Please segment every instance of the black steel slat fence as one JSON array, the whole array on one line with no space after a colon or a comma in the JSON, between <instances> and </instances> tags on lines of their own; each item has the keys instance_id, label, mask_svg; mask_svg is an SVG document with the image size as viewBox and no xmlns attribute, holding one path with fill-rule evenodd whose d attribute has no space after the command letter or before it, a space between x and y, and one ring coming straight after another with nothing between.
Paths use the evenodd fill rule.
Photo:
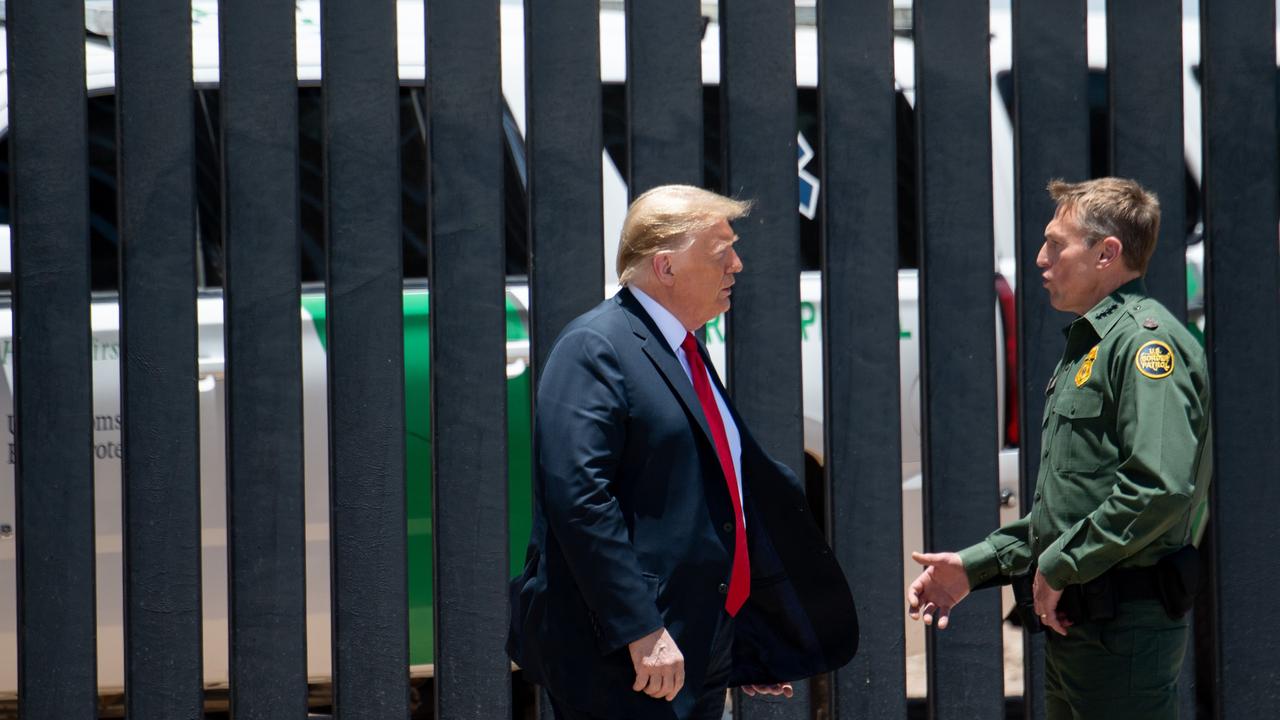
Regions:
<instances>
[{"instance_id":1,"label":"black steel slat fence","mask_svg":"<svg viewBox=\"0 0 1280 720\"><path fill-rule=\"evenodd\" d=\"M498 2L494 0L428 0L426 4L426 52L429 93L430 279L430 369L436 630L436 717L501 718L510 716L510 664L504 653L508 615L507 477L503 201L503 176Z\"/></svg>"},{"instance_id":2,"label":"black steel slat fence","mask_svg":"<svg viewBox=\"0 0 1280 720\"><path fill-rule=\"evenodd\" d=\"M1019 505L1023 516L1032 508L1041 453L1041 424L1045 403L1044 389L1062 350L1063 340L1060 330L1070 322L1070 315L1053 309L1040 282L1037 261L1045 226L1056 210L1046 191L1046 180L1054 177L1074 182L1089 178L1090 145L1085 4L1040 0L1029 0L1015 4L1012 12L1016 227L1015 250L1017 260L1016 309L1017 364L1014 380L1018 393ZM1044 718L1043 634L1024 635L1024 711L1027 718Z\"/></svg>"},{"instance_id":3,"label":"black steel slat fence","mask_svg":"<svg viewBox=\"0 0 1280 720\"><path fill-rule=\"evenodd\" d=\"M703 184L704 138L720 137L721 192L757 201L751 216L735 224L743 263L728 324L727 379L738 408L763 446L806 478L859 604L863 634L857 659L788 700L735 698L737 718L906 717L903 614L899 336L899 225L918 222L925 548L955 551L997 526L997 331L993 277L992 103L1006 87L1013 103L1017 437L1022 510L1034 497L1045 383L1060 354L1067 315L1050 309L1035 261L1052 208L1045 181L1094 175L1101 142L1110 173L1136 177L1160 194L1165 218L1148 286L1176 314L1186 308L1185 231L1203 206L1215 455L1209 596L1197 620L1201 653L1184 676L1183 714L1205 718L1265 717L1280 698L1277 644L1240 601L1264 593L1279 532L1265 510L1279 505L1280 369L1280 149L1277 145L1276 9L1271 0L1201 1L1201 59L1185 78L1182 3L1108 0L1105 132L1093 136L1085 3L1024 0L1011 4L1013 78L991 77L988 2L914 3L915 84L895 93L893 4L818 2L818 102L824 423L821 461L804 455L797 155L796 8L793 0L722 0L713 25L694 0L626 2L625 177L630 195L664 182ZM345 719L409 715L405 407L431 405L435 678L433 715L444 720L519 717L505 647L508 606L507 414L506 372L505 220L526 210L534 377L562 326L601 297L605 187L599 2L524 3L526 148L503 122L500 0L425 0L431 395L405 398L397 36L395 1L323 4L323 91L333 673L333 713ZM194 718L202 715L200 433L226 433L231 714L238 718L305 718L308 708L300 266L297 4L225 0L219 5L221 238L197 238L190 10L153 1L116 8L125 595L126 703L130 718ZM81 0L9 0L5 13L13 263L18 699L23 718L94 718L97 704L93 434L84 8ZM998 593L967 598L945 633L928 632L928 713L937 719L1004 716ZM198 428L196 243L220 243L225 262L226 428ZM1202 87L1202 192L1183 135L1183 88ZM1026 642L1024 717L1043 717L1042 638ZM702 29L719 30L719 89L702 87ZM505 196L504 136L528 197ZM718 127L704 128L705 99L718 104ZM900 192L913 192L918 217L906 217ZM920 160L904 169L904 142Z\"/></svg>"},{"instance_id":4,"label":"black steel slat fence","mask_svg":"<svg viewBox=\"0 0 1280 720\"><path fill-rule=\"evenodd\" d=\"M1162 218L1158 244L1145 279L1150 294L1178 317L1186 318L1186 175L1183 152L1182 33L1182 3L1178 0L1141 1L1135 0L1109 0L1107 7L1108 93L1110 112L1110 162L1112 175L1133 178L1158 195Z\"/></svg>"},{"instance_id":5,"label":"black steel slat fence","mask_svg":"<svg viewBox=\"0 0 1280 720\"><path fill-rule=\"evenodd\" d=\"M979 540L997 525L996 485L991 481L998 477L995 396L994 290L990 239L993 235L990 124L989 26L987 1L915 4L914 8L921 234L920 313L924 543L929 550L956 550ZM929 705L934 718L998 717L1003 711L998 593L990 592L972 595L957 610L945 637L927 635Z\"/></svg>"},{"instance_id":6,"label":"black steel slat fence","mask_svg":"<svg viewBox=\"0 0 1280 720\"><path fill-rule=\"evenodd\" d=\"M1280 672L1270 660L1280 651L1280 641L1271 633L1260 632L1241 606L1257 587L1258 574L1273 575L1276 562L1269 551L1280 538L1280 528L1265 510L1280 506L1280 458L1274 440L1280 436L1280 352L1280 257L1277 240L1278 155L1276 121L1276 8L1268 0L1250 0L1230 4L1202 3L1200 8L1203 93L1203 181L1205 213L1208 342L1212 392L1215 474L1212 530L1217 580L1214 589L1217 631L1214 695L1216 718L1266 716L1280 700Z\"/></svg>"},{"instance_id":7,"label":"black steel slat fence","mask_svg":"<svg viewBox=\"0 0 1280 720\"><path fill-rule=\"evenodd\" d=\"M117 54L117 121L119 144L119 220L121 244L121 379L125 549L126 700L128 716L142 720L192 719L201 717L203 702L201 584L201 531L198 400L192 379L197 373L195 197L195 145L191 83L191 22L187 7L154 1L122 5L115 19L119 50Z\"/></svg>"},{"instance_id":8,"label":"black steel slat fence","mask_svg":"<svg viewBox=\"0 0 1280 720\"><path fill-rule=\"evenodd\" d=\"M629 194L633 198L657 185L676 183L701 186L703 182L703 103L701 55L700 51L703 20L699 11L699 0L627 0L626 11L628 165L626 169Z\"/></svg>"},{"instance_id":9,"label":"black steel slat fence","mask_svg":"<svg viewBox=\"0 0 1280 720\"><path fill-rule=\"evenodd\" d=\"M14 309L14 413L18 599L17 614L18 687L24 717L36 720L77 720L94 717L96 702L95 602L94 589L94 497L90 418L92 414L90 349L89 258L85 241L89 230L84 46L82 41L83 9L78 1L16 0L7 4L9 91L11 202L16 223L13 230Z\"/></svg>"},{"instance_id":10,"label":"black steel slat fence","mask_svg":"<svg viewBox=\"0 0 1280 720\"><path fill-rule=\"evenodd\" d=\"M405 677L409 658L407 578L404 343L403 338L398 69L396 38L396 3L391 0L372 2L327 2L323 4L323 89L328 256L326 327L328 362L333 658L333 706L335 718L404 718L410 709Z\"/></svg>"},{"instance_id":11,"label":"black steel slat fence","mask_svg":"<svg viewBox=\"0 0 1280 720\"><path fill-rule=\"evenodd\" d=\"M226 443L231 709L235 717L274 720L305 717L307 708L304 501L300 304L297 94L293 3L228 0L219 5L221 68L220 101L223 163L225 283Z\"/></svg>"},{"instance_id":12,"label":"black steel slat fence","mask_svg":"<svg viewBox=\"0 0 1280 720\"><path fill-rule=\"evenodd\" d=\"M890 5L882 2L822 4L819 8L819 106L822 158L823 277L824 421L829 530L835 554L852 583L860 621L859 653L848 667L834 674L833 718L904 718L906 714L906 679L904 663L883 661L899 654L904 646L902 571L887 558L902 558L901 440L899 418L898 201L896 105ZM859 202L833 201L829 198L861 198Z\"/></svg>"},{"instance_id":13,"label":"black steel slat fence","mask_svg":"<svg viewBox=\"0 0 1280 720\"><path fill-rule=\"evenodd\" d=\"M601 297L605 259L600 239L603 234L601 175L602 140L598 4L595 0L549 3L525 1L526 82L530 290L530 324L535 385L555 338L568 322L597 303Z\"/></svg>"},{"instance_id":14,"label":"black steel slat fence","mask_svg":"<svg viewBox=\"0 0 1280 720\"><path fill-rule=\"evenodd\" d=\"M722 163L724 193L757 201L750 215L734 224L741 240L735 247L745 266L735 283L727 331L727 384L739 412L759 443L776 458L803 475L801 387L799 261L796 164L795 14L792 0L722 0L719 5L721 32L721 133L724 144ZM796 683L796 697L786 701L737 693L735 712L740 720L807 717L811 700L808 683Z\"/></svg>"}]
</instances>

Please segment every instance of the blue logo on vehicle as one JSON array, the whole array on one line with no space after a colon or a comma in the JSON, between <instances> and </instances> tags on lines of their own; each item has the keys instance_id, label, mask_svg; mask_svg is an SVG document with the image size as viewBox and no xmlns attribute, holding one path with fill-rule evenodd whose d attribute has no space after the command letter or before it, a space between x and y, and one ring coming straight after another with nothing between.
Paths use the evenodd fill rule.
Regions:
<instances>
[{"instance_id":1,"label":"blue logo on vehicle","mask_svg":"<svg viewBox=\"0 0 1280 720\"><path fill-rule=\"evenodd\" d=\"M799 194L799 212L811 220L815 218L819 194L820 181L817 177L804 168L814 158L814 152L811 146L802 133L797 133Z\"/></svg>"}]
</instances>

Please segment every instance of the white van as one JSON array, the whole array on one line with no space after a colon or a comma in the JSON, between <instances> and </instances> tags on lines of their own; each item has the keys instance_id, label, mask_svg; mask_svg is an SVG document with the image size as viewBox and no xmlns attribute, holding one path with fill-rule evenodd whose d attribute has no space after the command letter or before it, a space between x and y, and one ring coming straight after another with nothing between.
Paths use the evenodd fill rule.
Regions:
<instances>
[{"instance_id":1,"label":"white van","mask_svg":"<svg viewBox=\"0 0 1280 720\"><path fill-rule=\"evenodd\" d=\"M103 696L117 696L123 689L121 469L114 108L115 75L110 0L86 0L86 42L92 229L94 427L99 688ZM193 21L199 262L199 392L203 562L204 670L207 687L227 685L227 630L222 268L219 181L217 4L209 0L193 0ZM319 3L299 0L297 10L302 229L303 302L299 312L303 340L308 669L312 682L324 684L330 676L327 434L323 278ZM821 154L817 130L817 48L811 0L799 0L796 33L799 157L797 171L804 271L800 279L806 476L816 483L823 463L822 430L821 296L816 213L823 191L814 169ZM404 221L406 382L409 393L426 378L425 337L426 232L423 190L425 152L422 1L400 0L398 6ZM508 245L508 388L513 409L529 401L524 148L523 1L502 0L506 225ZM899 317L902 478L904 505L904 553L921 545L919 344L914 177L899 180ZM606 258L613 255L627 202L622 166L625 155L625 42L622 1L603 0L600 18L604 145L602 156ZM992 12L992 115L994 216L993 265L1009 281L996 287L1005 298L1013 281L1013 151L1006 87L1010 58L1009 12ZM411 672L418 681L431 676L433 655L429 518L429 454L408 440ZM512 573L518 571L528 531L528 413L511 412ZM999 351L994 387L1001 409L999 478L990 478L992 503L1000 503L1003 522L1017 517L1017 451L1004 419L1010 398L1003 350ZM708 184L718 181L719 47L714 2L703 9L709 19L702 48ZM914 153L914 59L908 13L900 13L895 42L900 154ZM16 594L0 592L0 705L16 696ZM13 466L0 463L0 588L15 586ZM1199 177L1198 87L1194 78L1197 26L1189 19L1184 57L1189 173ZM12 419L12 319L8 295L0 299L0 413ZM9 271L7 169L0 173L0 279ZM1090 66L1100 68L1104 60L1102 20L1090 16ZM920 626L908 623L909 667L922 666L924 648ZM724 326L717 321L708 328L708 349L723 370ZM0 85L0 157L7 156L7 89ZM996 306L998 333L1013 333L1012 304ZM617 286L608 261L602 278L607 293ZM923 675L909 683L909 694L923 694ZM904 584L916 569L904 558ZM408 417L410 434L423 418ZM1198 252L1187 255L1198 271ZM898 166L913 173L913 161Z\"/></svg>"}]
</instances>

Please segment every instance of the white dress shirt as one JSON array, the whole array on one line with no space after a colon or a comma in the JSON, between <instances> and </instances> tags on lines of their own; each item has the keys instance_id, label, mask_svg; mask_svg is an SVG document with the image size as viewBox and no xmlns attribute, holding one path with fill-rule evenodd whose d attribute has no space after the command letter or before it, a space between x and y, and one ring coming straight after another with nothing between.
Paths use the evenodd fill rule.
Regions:
<instances>
[{"instance_id":1,"label":"white dress shirt","mask_svg":"<svg viewBox=\"0 0 1280 720\"><path fill-rule=\"evenodd\" d=\"M692 373L688 359L682 345L688 332L679 319L657 301L636 287L628 285L630 290L659 328L665 341L675 352L687 376L692 384ZM739 431L716 384L710 377L710 368L707 367L708 381L712 390L723 423L737 481L739 498L743 500L741 462L741 439Z\"/></svg>"}]
</instances>

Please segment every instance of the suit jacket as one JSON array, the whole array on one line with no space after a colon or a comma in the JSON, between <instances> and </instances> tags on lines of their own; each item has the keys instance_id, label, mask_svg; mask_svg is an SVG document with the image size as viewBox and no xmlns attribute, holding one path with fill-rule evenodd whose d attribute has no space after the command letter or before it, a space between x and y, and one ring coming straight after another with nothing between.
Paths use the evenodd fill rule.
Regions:
<instances>
[{"instance_id":1,"label":"suit jacket","mask_svg":"<svg viewBox=\"0 0 1280 720\"><path fill-rule=\"evenodd\" d=\"M558 699L578 709L609 718L683 718L703 687L718 615L723 609L733 556L734 528L731 500L700 403L679 359L633 294L626 289L570 323L555 343L539 385L535 423L534 519L524 572L513 580L508 653L532 681L545 685ZM799 479L762 450L730 404L741 438L743 498L752 580L750 597L734 619L732 686L797 680L844 666L857 651L857 615L845 577L812 518ZM685 657L686 683L674 702L654 700L631 689L635 676L627 644L665 625ZM711 374L724 398L728 398L713 368Z\"/></svg>"}]
</instances>

